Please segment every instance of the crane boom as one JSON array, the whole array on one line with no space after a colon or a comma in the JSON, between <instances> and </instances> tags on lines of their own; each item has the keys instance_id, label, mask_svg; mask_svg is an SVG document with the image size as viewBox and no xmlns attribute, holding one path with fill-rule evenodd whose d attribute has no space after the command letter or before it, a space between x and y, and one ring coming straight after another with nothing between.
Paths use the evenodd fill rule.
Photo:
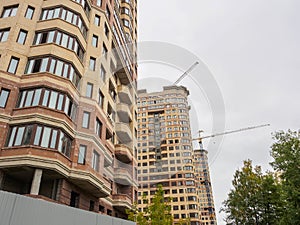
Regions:
<instances>
[{"instance_id":1,"label":"crane boom","mask_svg":"<svg viewBox=\"0 0 300 225\"><path fill-rule=\"evenodd\" d=\"M186 71L175 81L173 85L177 85L183 78L189 74L189 72L190 72L200 63L197 61Z\"/></svg>"},{"instance_id":2,"label":"crane boom","mask_svg":"<svg viewBox=\"0 0 300 225\"><path fill-rule=\"evenodd\" d=\"M239 129L230 131L223 132L221 133L217 133L210 135L196 138L192 139L193 141L196 140L201 141L202 139L218 136L228 134L244 131L252 129L261 128L261 127L270 126L270 124L265 124L263 125L253 126Z\"/></svg>"}]
</instances>

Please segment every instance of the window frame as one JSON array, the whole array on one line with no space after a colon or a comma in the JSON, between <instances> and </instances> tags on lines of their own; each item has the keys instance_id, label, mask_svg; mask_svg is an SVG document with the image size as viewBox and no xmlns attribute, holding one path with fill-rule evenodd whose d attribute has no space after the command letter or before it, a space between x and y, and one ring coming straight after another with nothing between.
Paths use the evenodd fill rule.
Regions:
<instances>
[{"instance_id":1,"label":"window frame","mask_svg":"<svg viewBox=\"0 0 300 225\"><path fill-rule=\"evenodd\" d=\"M25 13L24 17L30 20L32 20L35 10L35 8L29 5L28 6ZM29 10L32 10L32 12L29 12Z\"/></svg>"},{"instance_id":2,"label":"window frame","mask_svg":"<svg viewBox=\"0 0 300 225\"><path fill-rule=\"evenodd\" d=\"M4 42L8 40L9 35L10 31L10 27L8 28L4 28L0 30L0 42ZM3 37L5 37L5 40L3 40Z\"/></svg>"},{"instance_id":3,"label":"window frame","mask_svg":"<svg viewBox=\"0 0 300 225\"><path fill-rule=\"evenodd\" d=\"M79 147L78 152L78 158L77 162L78 164L85 165L86 163L86 159L87 147L86 145L82 145L82 143ZM83 158L80 158L81 157Z\"/></svg>"},{"instance_id":4,"label":"window frame","mask_svg":"<svg viewBox=\"0 0 300 225\"><path fill-rule=\"evenodd\" d=\"M7 103L9 98L10 92L10 90L5 88L1 88L0 93L0 108L6 108ZM7 93L7 96L3 96L3 91Z\"/></svg>"},{"instance_id":5,"label":"window frame","mask_svg":"<svg viewBox=\"0 0 300 225\"><path fill-rule=\"evenodd\" d=\"M24 30L25 29L20 29L17 40L15 41L18 43L22 45L24 45L25 44L27 39L28 31ZM21 36L21 35L25 35L22 40L21 38L20 40Z\"/></svg>"},{"instance_id":6,"label":"window frame","mask_svg":"<svg viewBox=\"0 0 300 225\"><path fill-rule=\"evenodd\" d=\"M82 128L84 128L89 129L90 123L90 119L91 113L89 112L85 111L83 112L82 121ZM86 120L88 121L85 121Z\"/></svg>"},{"instance_id":7,"label":"window frame","mask_svg":"<svg viewBox=\"0 0 300 225\"><path fill-rule=\"evenodd\" d=\"M93 150L92 159L92 167L95 171L99 172L100 166L100 154L95 150Z\"/></svg>"},{"instance_id":8,"label":"window frame","mask_svg":"<svg viewBox=\"0 0 300 225\"><path fill-rule=\"evenodd\" d=\"M18 67L20 59L21 58L14 57L16 56L11 56L9 64L7 70L7 72L12 74L16 74ZM12 66L12 61L14 60L16 61L16 65L14 67L10 67ZM12 70L14 71L11 71Z\"/></svg>"}]
</instances>

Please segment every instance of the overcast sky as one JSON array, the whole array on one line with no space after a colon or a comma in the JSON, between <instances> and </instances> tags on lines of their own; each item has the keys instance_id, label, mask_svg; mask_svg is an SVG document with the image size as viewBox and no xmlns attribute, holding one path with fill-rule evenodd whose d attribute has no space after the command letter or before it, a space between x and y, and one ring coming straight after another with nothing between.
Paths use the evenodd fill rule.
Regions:
<instances>
[{"instance_id":1,"label":"overcast sky","mask_svg":"<svg viewBox=\"0 0 300 225\"><path fill-rule=\"evenodd\" d=\"M269 169L268 163L271 159L269 153L272 142L271 133L278 130L299 129L300 119L300 106L299 102L300 92L300 55L300 28L300 0L228 0L224 1L208 0L141 0L139 4L139 41L161 41L171 43L186 49L199 57L210 69L221 90L225 105L226 113L226 129L231 130L260 124L271 123L270 127L251 130L224 136L220 151L215 161L211 162L211 174L216 210L217 212L231 187L231 181L235 170L241 167L244 159L252 159L254 164L262 165L264 169ZM150 77L159 77L166 80L173 81L182 74L182 71L153 63L151 64L140 64L139 69L140 88L144 80ZM211 128L211 112L209 112L209 103L205 102L200 109L196 109L199 125L208 136ZM218 213L218 224L224 224L222 215ZM193 91L190 96L192 104L196 94ZM189 86L188 78L180 84Z\"/></svg>"}]
</instances>

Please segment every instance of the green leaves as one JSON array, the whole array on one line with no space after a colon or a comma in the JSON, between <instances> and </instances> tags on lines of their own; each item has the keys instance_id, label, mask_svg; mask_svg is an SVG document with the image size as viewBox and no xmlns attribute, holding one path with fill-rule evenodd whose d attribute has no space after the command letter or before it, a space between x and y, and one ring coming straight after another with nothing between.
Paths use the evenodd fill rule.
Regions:
<instances>
[{"instance_id":1,"label":"green leaves","mask_svg":"<svg viewBox=\"0 0 300 225\"><path fill-rule=\"evenodd\" d=\"M241 170L236 171L232 182L233 188L228 195L228 197L223 203L222 211L226 213L225 221L229 224L277 224L300 224L300 136L299 132L294 132L290 130L286 133L282 131L275 133L273 137L275 142L271 147L271 155L274 160L270 163L275 171L274 173L268 172L263 174L259 166L253 167L251 160L244 161L244 165Z\"/></svg>"},{"instance_id":2,"label":"green leaves","mask_svg":"<svg viewBox=\"0 0 300 225\"><path fill-rule=\"evenodd\" d=\"M137 205L135 204L133 209L127 211L128 217L128 219L137 222L138 225L172 225L173 219L172 215L171 214L171 208L170 204L171 200L170 198L165 198L164 196L164 192L161 185L159 185L153 198L150 204L149 203L146 198L146 196L143 196L143 198L144 202L148 204L148 206L146 212L141 212L137 209Z\"/></svg>"}]
</instances>

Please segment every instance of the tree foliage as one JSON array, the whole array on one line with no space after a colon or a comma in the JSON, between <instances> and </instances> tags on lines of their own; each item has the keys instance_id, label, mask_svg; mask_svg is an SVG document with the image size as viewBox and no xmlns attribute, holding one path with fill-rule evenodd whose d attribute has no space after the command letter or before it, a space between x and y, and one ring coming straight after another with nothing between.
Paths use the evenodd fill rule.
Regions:
<instances>
[{"instance_id":1,"label":"tree foliage","mask_svg":"<svg viewBox=\"0 0 300 225\"><path fill-rule=\"evenodd\" d=\"M275 171L274 173L268 172L263 174L259 166L253 167L251 160L244 161L244 165L242 169L236 171L232 182L233 188L229 193L227 198L223 203L222 211L226 213L225 221L229 224L254 224L258 225L277 224L283 225L288 224L300 224L300 137L299 132L295 132L289 131L285 133L281 131L274 134L275 143L271 147L271 155L274 160L270 163Z\"/></svg>"},{"instance_id":2,"label":"tree foliage","mask_svg":"<svg viewBox=\"0 0 300 225\"><path fill-rule=\"evenodd\" d=\"M171 214L171 208L170 204L171 200L170 198L165 198L164 196L164 192L161 185L159 185L153 198L150 204L149 202L148 202L145 196L143 196L143 201L148 204L145 211L143 212L139 211L136 204L134 206L132 210L128 210L127 212L128 216L128 219L137 222L138 225L172 225L173 219L172 215Z\"/></svg>"},{"instance_id":3,"label":"tree foliage","mask_svg":"<svg viewBox=\"0 0 300 225\"><path fill-rule=\"evenodd\" d=\"M274 224L274 221L276 221L277 201L279 194L279 190L277 187L276 181L271 173L263 175L260 166L253 167L251 160L246 160L248 161L244 161L244 165L242 169L235 172L234 178L232 182L233 188L228 195L228 199L223 202L224 206L221 210L227 214L226 220L227 224L241 224L245 225L262 224Z\"/></svg>"},{"instance_id":4,"label":"tree foliage","mask_svg":"<svg viewBox=\"0 0 300 225\"><path fill-rule=\"evenodd\" d=\"M273 136L276 142L272 145L272 149L271 154L274 160L271 164L275 170L277 170L280 175L282 186L282 194L281 198L282 202L282 206L281 217L279 223L282 224L300 224L300 132L294 132L289 130L288 132L278 132Z\"/></svg>"}]
</instances>

